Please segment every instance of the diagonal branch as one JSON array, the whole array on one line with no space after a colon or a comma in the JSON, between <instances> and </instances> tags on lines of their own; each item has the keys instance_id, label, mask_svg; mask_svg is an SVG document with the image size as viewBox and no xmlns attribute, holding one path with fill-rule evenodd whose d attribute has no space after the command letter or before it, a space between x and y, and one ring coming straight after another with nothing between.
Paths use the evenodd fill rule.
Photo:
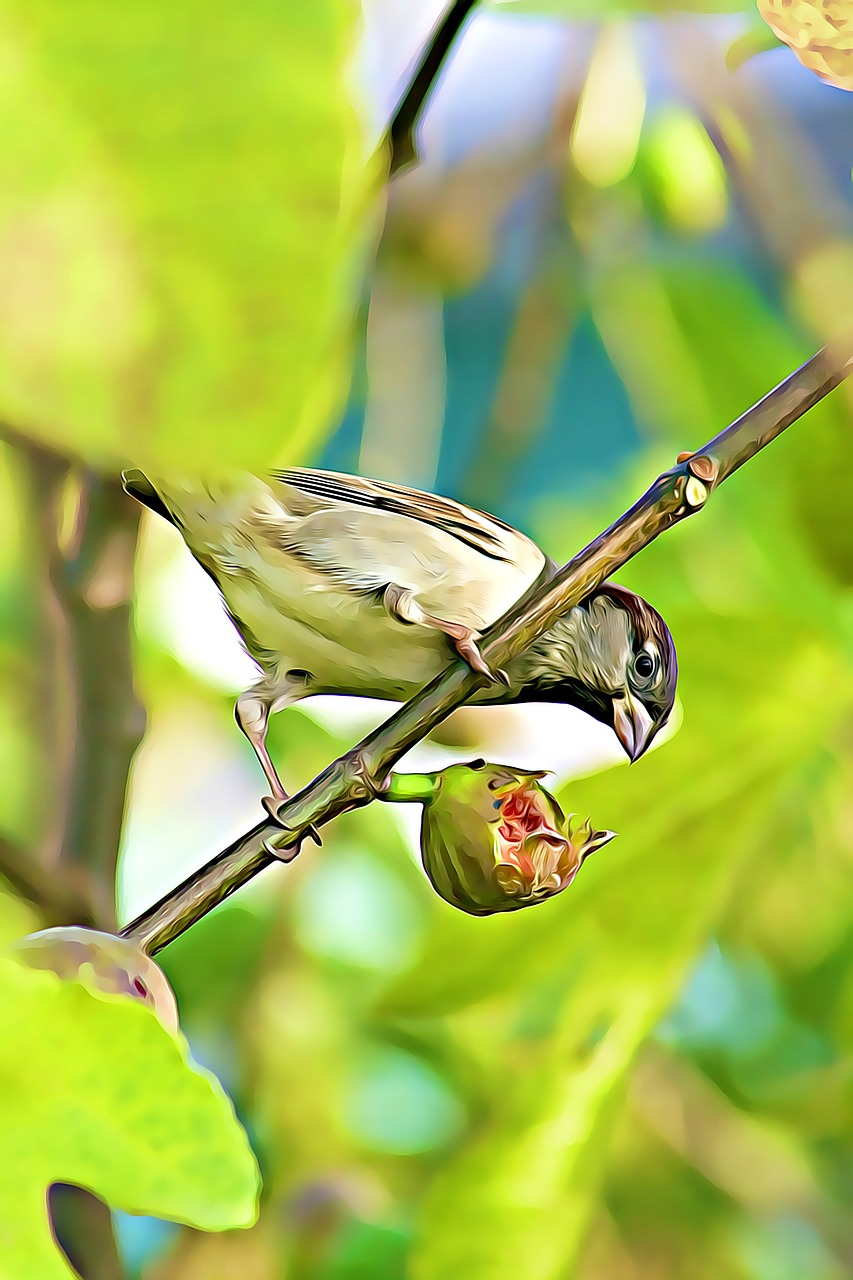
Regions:
<instances>
[{"instance_id":1,"label":"diagonal branch","mask_svg":"<svg viewBox=\"0 0 853 1280\"><path fill-rule=\"evenodd\" d=\"M460 31L478 0L454 0L434 30L411 80L396 109L388 129L387 138L391 153L390 162L390 176L416 163L418 159L414 133L424 106L438 79L446 59Z\"/></svg>"},{"instance_id":2,"label":"diagonal branch","mask_svg":"<svg viewBox=\"0 0 853 1280\"><path fill-rule=\"evenodd\" d=\"M641 499L535 592L522 599L488 631L482 653L493 668L504 665L656 537L702 507L712 490L853 373L853 337L819 352L705 446L657 478ZM368 804L379 794L383 780L399 758L474 692L484 679L457 660L362 742L327 767L304 790L281 806L277 822L260 823L123 930L123 934L153 955L274 860L292 861L312 827L322 825L344 812Z\"/></svg>"}]
</instances>

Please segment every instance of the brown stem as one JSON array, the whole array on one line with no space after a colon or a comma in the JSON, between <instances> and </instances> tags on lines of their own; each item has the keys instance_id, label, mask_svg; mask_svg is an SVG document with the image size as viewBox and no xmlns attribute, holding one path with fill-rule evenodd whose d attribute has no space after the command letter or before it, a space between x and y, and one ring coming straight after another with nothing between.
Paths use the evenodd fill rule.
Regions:
<instances>
[{"instance_id":1,"label":"brown stem","mask_svg":"<svg viewBox=\"0 0 853 1280\"><path fill-rule=\"evenodd\" d=\"M128 1280L118 1250L111 1213L108 1206L98 1197L84 1188L70 1184L56 1183L49 1188L48 1203L52 1227L56 1239L69 1261L83 1280Z\"/></svg>"},{"instance_id":2,"label":"brown stem","mask_svg":"<svg viewBox=\"0 0 853 1280\"><path fill-rule=\"evenodd\" d=\"M35 553L33 577L38 609L36 639L40 676L37 725L44 741L45 755L54 765L42 780L53 828L38 854L0 838L0 873L15 891L33 904L48 925L74 923L111 928L115 921L115 873L128 772L144 723L133 694L131 671L131 595L138 512L116 482L92 476L79 488L84 501L72 546L61 546L62 506L69 478L81 468L78 460L41 445L3 425L0 435L12 446L25 467ZM50 1210L57 1240L84 1280L124 1280L109 1208L84 1188L58 1185L51 1189Z\"/></svg>"},{"instance_id":3,"label":"brown stem","mask_svg":"<svg viewBox=\"0 0 853 1280\"><path fill-rule=\"evenodd\" d=\"M73 877L48 868L5 836L0 836L0 873L16 894L36 907L46 927L71 923L94 926L96 922L89 896L83 889L74 885Z\"/></svg>"},{"instance_id":4,"label":"brown stem","mask_svg":"<svg viewBox=\"0 0 853 1280\"><path fill-rule=\"evenodd\" d=\"M3 424L0 435L7 446L25 516L28 552L26 568L29 620L27 641L32 645L34 685L27 693L27 724L38 748L38 789L41 794L37 824L31 827L31 859L45 866L56 862L66 803L67 765L71 753L64 622L54 586L63 493L73 465L73 459L25 437Z\"/></svg>"},{"instance_id":5,"label":"brown stem","mask_svg":"<svg viewBox=\"0 0 853 1280\"><path fill-rule=\"evenodd\" d=\"M0 872L14 891L36 908L46 925L77 923L95 925L96 915L88 873L58 863L65 825L74 741L67 618L56 587L63 562L60 540L64 495L79 460L28 438L7 424L0 424L0 437L9 448L26 514L27 542L30 551L27 564L30 604L33 614L30 629L37 683L31 692L27 721L39 745L38 788L42 798L38 823L26 848L8 835L0 836Z\"/></svg>"},{"instance_id":6,"label":"brown stem","mask_svg":"<svg viewBox=\"0 0 853 1280\"><path fill-rule=\"evenodd\" d=\"M460 31L478 0L455 0L435 28L411 80L396 109L388 129L387 138L391 153L390 164L390 176L416 163L418 158L414 132L426 101L434 87L447 57Z\"/></svg>"},{"instance_id":7,"label":"brown stem","mask_svg":"<svg viewBox=\"0 0 853 1280\"><path fill-rule=\"evenodd\" d=\"M83 879L94 922L106 930L115 929L115 878L130 766L144 731L144 712L134 693L131 650L133 574L140 511L115 480L91 474L82 477L75 543L55 560L54 585L62 610L67 640L66 649L74 707L74 734L69 781L69 793L57 870L67 882ZM60 1184L51 1189L50 1209L57 1240L84 1280L126 1280L117 1245L109 1207L85 1188Z\"/></svg>"},{"instance_id":8,"label":"brown stem","mask_svg":"<svg viewBox=\"0 0 853 1280\"><path fill-rule=\"evenodd\" d=\"M481 650L493 669L504 665L662 532L701 508L712 490L818 402L853 371L853 338L822 350L710 442L656 479L640 500L541 587L522 600L490 629ZM348 753L332 763L299 794L282 805L276 822L262 822L124 929L122 934L153 955L274 860L293 861L310 827L322 825L347 810L365 805L375 798L383 780L399 758L478 688L483 679L458 660Z\"/></svg>"},{"instance_id":9,"label":"brown stem","mask_svg":"<svg viewBox=\"0 0 853 1280\"><path fill-rule=\"evenodd\" d=\"M115 877L130 764L144 732L144 712L134 693L131 650L133 573L140 510L115 480L93 475L85 477L81 492L82 509L77 546L60 562L56 586L66 619L75 713L75 737L69 800L59 859L61 867L81 869L88 878L100 923L107 930L115 926Z\"/></svg>"}]
</instances>

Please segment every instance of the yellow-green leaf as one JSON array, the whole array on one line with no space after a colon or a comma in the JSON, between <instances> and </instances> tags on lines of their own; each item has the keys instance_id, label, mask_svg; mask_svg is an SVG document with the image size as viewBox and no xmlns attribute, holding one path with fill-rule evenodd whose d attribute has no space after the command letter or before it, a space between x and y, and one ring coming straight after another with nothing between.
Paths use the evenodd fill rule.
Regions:
<instances>
[{"instance_id":1,"label":"yellow-green leaf","mask_svg":"<svg viewBox=\"0 0 853 1280\"><path fill-rule=\"evenodd\" d=\"M0 416L43 440L74 448L95 463L136 462L156 468L262 467L280 455L294 460L323 432L345 397L348 377L348 335L358 286L357 257L369 197L365 145L347 83L359 19L356 0L314 0L309 4L273 4L266 0L227 0L214 11L195 0L176 9L164 0L142 0L130 8L89 0L71 6L3 0L0 4L0 110L7 125L0 140Z\"/></svg>"},{"instance_id":2,"label":"yellow-green leaf","mask_svg":"<svg viewBox=\"0 0 853 1280\"><path fill-rule=\"evenodd\" d=\"M181 1221L208 1231L249 1226L255 1218L259 1176L255 1160L229 1100L213 1077L189 1064L184 1041L169 1034L145 1005L127 998L99 995L79 983L63 981L52 972L32 970L11 959L0 958L0 1021L4 1030L0 1058L0 1130L3 1134L3 1159L0 1168L0 1280L66 1280L72 1273L53 1242L47 1216L46 1189L56 1181L84 1186L118 1209Z\"/></svg>"}]
</instances>

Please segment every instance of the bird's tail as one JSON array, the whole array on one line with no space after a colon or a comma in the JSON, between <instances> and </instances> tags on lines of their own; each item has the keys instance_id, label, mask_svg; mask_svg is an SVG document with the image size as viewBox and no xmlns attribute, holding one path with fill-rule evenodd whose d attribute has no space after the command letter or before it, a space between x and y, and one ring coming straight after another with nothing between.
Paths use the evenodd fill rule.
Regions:
<instances>
[{"instance_id":1,"label":"bird's tail","mask_svg":"<svg viewBox=\"0 0 853 1280\"><path fill-rule=\"evenodd\" d=\"M161 516L171 523L176 523L173 515L147 476L140 470L132 469L123 471L121 475L122 485L126 492L145 506Z\"/></svg>"},{"instance_id":2,"label":"bird's tail","mask_svg":"<svg viewBox=\"0 0 853 1280\"><path fill-rule=\"evenodd\" d=\"M167 481L153 480L143 472L133 469L122 472L122 483L126 492L177 527L195 555L206 563L212 558L229 555L232 542L240 543L240 530L250 514L263 511L273 501L268 485L258 477L245 473L236 472L212 481L173 476Z\"/></svg>"}]
</instances>

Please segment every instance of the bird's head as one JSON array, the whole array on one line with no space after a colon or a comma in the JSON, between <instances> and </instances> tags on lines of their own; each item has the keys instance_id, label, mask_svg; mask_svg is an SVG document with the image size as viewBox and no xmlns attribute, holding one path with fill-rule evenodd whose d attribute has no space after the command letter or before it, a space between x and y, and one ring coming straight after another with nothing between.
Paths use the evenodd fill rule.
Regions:
<instances>
[{"instance_id":1,"label":"bird's head","mask_svg":"<svg viewBox=\"0 0 853 1280\"><path fill-rule=\"evenodd\" d=\"M644 599L622 587L608 582L561 618L509 667L514 701L561 701L575 706L613 728L631 762L639 759L668 719L674 704L677 678L677 662L673 640L665 621Z\"/></svg>"}]
</instances>

